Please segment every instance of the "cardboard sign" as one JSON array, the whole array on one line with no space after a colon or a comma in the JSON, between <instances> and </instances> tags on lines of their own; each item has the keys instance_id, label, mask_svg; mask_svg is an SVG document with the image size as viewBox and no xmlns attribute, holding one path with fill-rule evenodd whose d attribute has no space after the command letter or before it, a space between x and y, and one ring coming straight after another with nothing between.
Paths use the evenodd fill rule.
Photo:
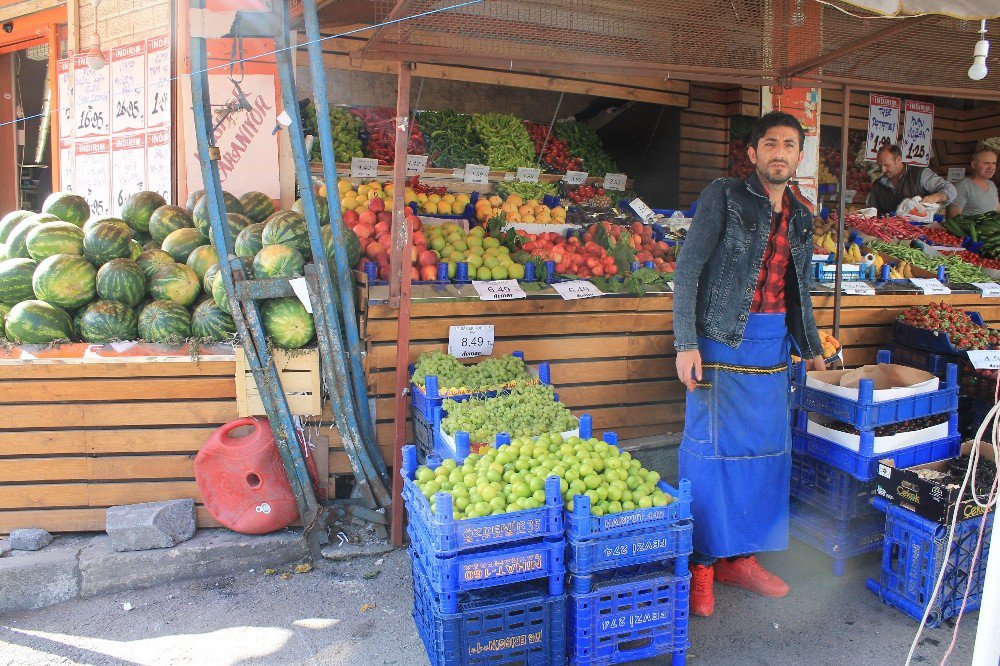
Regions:
<instances>
[{"instance_id":1,"label":"cardboard sign","mask_svg":"<svg viewBox=\"0 0 1000 666\"><path fill-rule=\"evenodd\" d=\"M901 106L900 98L871 94L869 105L869 119L866 146L865 159L872 160L876 159L878 151L882 146L896 143L899 131L899 118Z\"/></svg>"},{"instance_id":2,"label":"cardboard sign","mask_svg":"<svg viewBox=\"0 0 1000 666\"><path fill-rule=\"evenodd\" d=\"M147 86L145 91L146 97L146 128L164 127L171 125L171 62L172 58L171 43L171 37L169 35L146 39L146 76Z\"/></svg>"},{"instance_id":3,"label":"cardboard sign","mask_svg":"<svg viewBox=\"0 0 1000 666\"><path fill-rule=\"evenodd\" d=\"M110 153L110 139L91 141L78 141L75 145L75 193L87 200L93 217L112 215L111 180L108 176L111 170Z\"/></svg>"},{"instance_id":4,"label":"cardboard sign","mask_svg":"<svg viewBox=\"0 0 1000 666\"><path fill-rule=\"evenodd\" d=\"M74 131L74 111L72 107L73 93L74 89L72 83L72 59L68 58L57 61L57 98L59 106L58 113L59 139L72 139ZM66 183L71 181L62 180L61 183Z\"/></svg>"},{"instance_id":5,"label":"cardboard sign","mask_svg":"<svg viewBox=\"0 0 1000 666\"><path fill-rule=\"evenodd\" d=\"M470 184L487 184L489 181L490 166L486 165L467 164L463 172L464 182Z\"/></svg>"},{"instance_id":6,"label":"cardboard sign","mask_svg":"<svg viewBox=\"0 0 1000 666\"><path fill-rule=\"evenodd\" d=\"M876 292L873 286L863 281L842 281L842 289L845 294L850 295L857 295L874 296Z\"/></svg>"},{"instance_id":7,"label":"cardboard sign","mask_svg":"<svg viewBox=\"0 0 1000 666\"><path fill-rule=\"evenodd\" d=\"M604 296L603 292L593 284L584 280L576 280L559 283L555 283L551 285L556 292L565 300L574 300Z\"/></svg>"},{"instance_id":8,"label":"cardboard sign","mask_svg":"<svg viewBox=\"0 0 1000 666\"><path fill-rule=\"evenodd\" d=\"M647 222L651 221L655 218L655 214L653 210L638 197L629 203L629 205L641 219Z\"/></svg>"},{"instance_id":9,"label":"cardboard sign","mask_svg":"<svg viewBox=\"0 0 1000 666\"><path fill-rule=\"evenodd\" d=\"M540 175L540 170L535 168L518 167L516 176L517 182L533 183L537 183Z\"/></svg>"},{"instance_id":10,"label":"cardboard sign","mask_svg":"<svg viewBox=\"0 0 1000 666\"><path fill-rule=\"evenodd\" d=\"M567 171L563 179L566 184L573 185L581 185L585 183L588 177L588 173L579 171Z\"/></svg>"},{"instance_id":11,"label":"cardboard sign","mask_svg":"<svg viewBox=\"0 0 1000 666\"><path fill-rule=\"evenodd\" d=\"M981 291L981 295L985 298L989 298L1000 297L1000 284L993 282L979 282L971 284Z\"/></svg>"},{"instance_id":12,"label":"cardboard sign","mask_svg":"<svg viewBox=\"0 0 1000 666\"><path fill-rule=\"evenodd\" d=\"M495 329L493 325L469 325L465 326L449 326L449 340L448 353L457 358L469 358L479 356L490 356L493 350Z\"/></svg>"},{"instance_id":13,"label":"cardboard sign","mask_svg":"<svg viewBox=\"0 0 1000 666\"><path fill-rule=\"evenodd\" d=\"M110 112L110 68L106 67L99 70L93 70L87 64L87 56L77 54L74 58L75 81L74 108L74 135L77 139L107 137L111 131Z\"/></svg>"},{"instance_id":14,"label":"cardboard sign","mask_svg":"<svg viewBox=\"0 0 1000 666\"><path fill-rule=\"evenodd\" d=\"M145 110L146 100L146 41L131 44L111 49L111 76L112 108L111 131L117 133L146 130L146 114Z\"/></svg>"},{"instance_id":15,"label":"cardboard sign","mask_svg":"<svg viewBox=\"0 0 1000 666\"><path fill-rule=\"evenodd\" d=\"M936 278L910 278L911 283L922 290L925 295L946 295L952 293L950 289L944 285Z\"/></svg>"},{"instance_id":16,"label":"cardboard sign","mask_svg":"<svg viewBox=\"0 0 1000 666\"><path fill-rule=\"evenodd\" d=\"M932 139L934 112L935 106L930 103L907 100L906 107L902 145L903 161L908 164L925 167L929 165L932 154Z\"/></svg>"},{"instance_id":17,"label":"cardboard sign","mask_svg":"<svg viewBox=\"0 0 1000 666\"><path fill-rule=\"evenodd\" d=\"M377 177L378 173L378 160L373 158L366 158L352 157L351 162L351 178L372 179Z\"/></svg>"},{"instance_id":18,"label":"cardboard sign","mask_svg":"<svg viewBox=\"0 0 1000 666\"><path fill-rule=\"evenodd\" d=\"M603 186L605 190L623 191L626 186L627 178L625 174L615 173L606 174L603 182Z\"/></svg>"},{"instance_id":19,"label":"cardboard sign","mask_svg":"<svg viewBox=\"0 0 1000 666\"><path fill-rule=\"evenodd\" d=\"M947 173L947 178L948 182L956 182L960 181L964 179L966 175L966 167L949 167Z\"/></svg>"},{"instance_id":20,"label":"cardboard sign","mask_svg":"<svg viewBox=\"0 0 1000 666\"><path fill-rule=\"evenodd\" d=\"M425 172L428 161L428 155L412 155L408 154L406 160L406 173L411 175L416 174L421 174Z\"/></svg>"},{"instance_id":21,"label":"cardboard sign","mask_svg":"<svg viewBox=\"0 0 1000 666\"><path fill-rule=\"evenodd\" d=\"M967 353L971 363L975 369L989 369L993 370L1000 369L1000 351L994 350L968 350Z\"/></svg>"},{"instance_id":22,"label":"cardboard sign","mask_svg":"<svg viewBox=\"0 0 1000 666\"><path fill-rule=\"evenodd\" d=\"M142 132L130 135L121 135L112 137L111 142L112 151L111 156L111 207L113 215L119 215L126 199L133 193L147 190L146 181L147 174L146 163L146 136Z\"/></svg>"},{"instance_id":23,"label":"cardboard sign","mask_svg":"<svg viewBox=\"0 0 1000 666\"><path fill-rule=\"evenodd\" d=\"M516 280L495 280L491 281L472 281L473 286L479 295L480 299L485 301L504 300L511 300L515 299L526 298L526 294Z\"/></svg>"},{"instance_id":24,"label":"cardboard sign","mask_svg":"<svg viewBox=\"0 0 1000 666\"><path fill-rule=\"evenodd\" d=\"M167 201L171 201L173 197L173 187L171 163L171 128L169 126L148 132L146 136L146 189L158 193Z\"/></svg>"}]
</instances>

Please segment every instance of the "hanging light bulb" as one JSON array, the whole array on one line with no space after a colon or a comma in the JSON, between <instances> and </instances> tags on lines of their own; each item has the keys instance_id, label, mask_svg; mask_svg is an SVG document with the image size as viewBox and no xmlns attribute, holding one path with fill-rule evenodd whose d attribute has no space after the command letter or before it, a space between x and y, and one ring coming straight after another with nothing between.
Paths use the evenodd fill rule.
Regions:
<instances>
[{"instance_id":1,"label":"hanging light bulb","mask_svg":"<svg viewBox=\"0 0 1000 666\"><path fill-rule=\"evenodd\" d=\"M986 27L986 22L984 19L981 25L979 41L975 45L973 62L968 71L968 77L972 80L979 81L985 78L988 72L986 63L986 59L989 53L989 41L985 39Z\"/></svg>"},{"instance_id":2,"label":"hanging light bulb","mask_svg":"<svg viewBox=\"0 0 1000 666\"><path fill-rule=\"evenodd\" d=\"M95 31L91 40L91 45L87 52L86 57L87 64L90 69L99 70L103 68L107 63L101 48L99 36Z\"/></svg>"}]
</instances>

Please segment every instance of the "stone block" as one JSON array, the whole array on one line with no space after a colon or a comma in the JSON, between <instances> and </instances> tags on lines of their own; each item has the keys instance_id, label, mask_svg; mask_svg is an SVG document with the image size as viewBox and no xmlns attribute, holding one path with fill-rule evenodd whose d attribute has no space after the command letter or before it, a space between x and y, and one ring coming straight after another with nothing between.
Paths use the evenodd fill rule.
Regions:
<instances>
[{"instance_id":1,"label":"stone block","mask_svg":"<svg viewBox=\"0 0 1000 666\"><path fill-rule=\"evenodd\" d=\"M119 552L138 551L172 547L193 537L196 527L195 503L193 499L180 499L169 501L110 507L106 515L106 530L110 538L113 549Z\"/></svg>"},{"instance_id":2,"label":"stone block","mask_svg":"<svg viewBox=\"0 0 1000 666\"><path fill-rule=\"evenodd\" d=\"M28 551L37 551L52 543L53 539L52 535L43 529L37 528L23 528L14 530L10 533L9 540L11 550Z\"/></svg>"}]
</instances>

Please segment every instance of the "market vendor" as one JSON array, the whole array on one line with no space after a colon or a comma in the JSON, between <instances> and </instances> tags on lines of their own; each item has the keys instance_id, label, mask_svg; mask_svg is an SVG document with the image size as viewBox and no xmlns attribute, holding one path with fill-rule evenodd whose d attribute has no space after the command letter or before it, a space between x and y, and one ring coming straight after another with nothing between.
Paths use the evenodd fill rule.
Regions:
<instances>
[{"instance_id":1,"label":"market vendor","mask_svg":"<svg viewBox=\"0 0 1000 666\"><path fill-rule=\"evenodd\" d=\"M691 227L679 256L674 277L674 322L677 374L688 390L684 434L680 450L679 475L692 481L695 552L692 557L691 612L704 617L714 611L713 581L742 587L768 597L784 597L790 590L785 582L762 567L754 553L787 548L791 457L789 356L793 350L808 361L810 369L826 369L809 293L812 246L812 216L787 185L803 157L804 130L792 115L774 112L764 115L752 129L747 153L756 170L747 179L718 178L701 194Z\"/></svg>"},{"instance_id":2,"label":"market vendor","mask_svg":"<svg viewBox=\"0 0 1000 666\"><path fill-rule=\"evenodd\" d=\"M958 182L956 186L957 196L947 209L948 220L958 215L971 216L1000 210L1000 201L996 184L992 180L996 172L998 156L996 151L986 146L979 146L973 156L971 162L971 175Z\"/></svg>"},{"instance_id":3,"label":"market vendor","mask_svg":"<svg viewBox=\"0 0 1000 666\"><path fill-rule=\"evenodd\" d=\"M873 183L867 199L868 206L877 208L878 216L895 215L898 207L906 199L920 196L923 203L935 203L943 207L954 202L956 195L956 187L929 168L907 165L903 162L901 148L897 145L885 145L878 151L877 162L883 175Z\"/></svg>"}]
</instances>

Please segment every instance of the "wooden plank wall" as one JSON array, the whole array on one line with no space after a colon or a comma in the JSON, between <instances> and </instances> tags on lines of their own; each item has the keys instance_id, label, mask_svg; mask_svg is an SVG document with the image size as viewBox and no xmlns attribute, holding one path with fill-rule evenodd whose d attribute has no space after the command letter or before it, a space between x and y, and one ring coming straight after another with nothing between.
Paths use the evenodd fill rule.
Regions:
<instances>
[{"instance_id":1,"label":"wooden plank wall","mask_svg":"<svg viewBox=\"0 0 1000 666\"><path fill-rule=\"evenodd\" d=\"M729 116L739 110L739 103L733 104L733 90L738 94L741 89L719 85L692 83L689 92L690 104L680 115L680 176L678 192L680 205L685 208L690 206L713 180L727 174L729 161Z\"/></svg>"}]
</instances>

